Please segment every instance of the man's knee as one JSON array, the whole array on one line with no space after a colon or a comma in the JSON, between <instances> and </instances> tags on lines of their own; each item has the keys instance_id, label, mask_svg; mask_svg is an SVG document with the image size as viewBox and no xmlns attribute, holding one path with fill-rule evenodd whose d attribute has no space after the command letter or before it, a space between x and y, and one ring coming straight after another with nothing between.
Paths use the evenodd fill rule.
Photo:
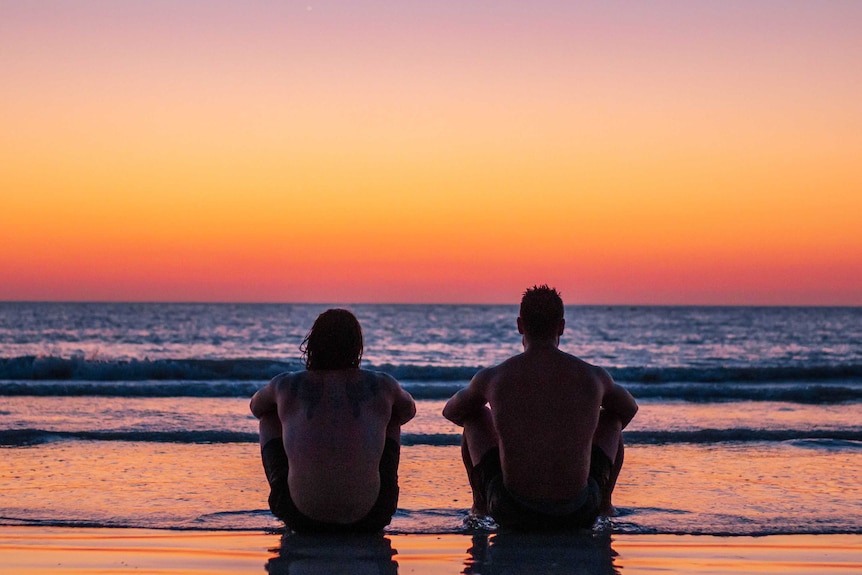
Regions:
<instances>
[{"instance_id":1,"label":"man's knee","mask_svg":"<svg viewBox=\"0 0 862 575\"><path fill-rule=\"evenodd\" d=\"M277 413L273 412L264 414L260 419L259 425L260 443L262 447L271 440L282 436L282 427Z\"/></svg>"},{"instance_id":2,"label":"man's knee","mask_svg":"<svg viewBox=\"0 0 862 575\"><path fill-rule=\"evenodd\" d=\"M602 410L599 417L599 421L593 439L593 445L601 448L611 461L615 461L622 436L622 423L618 416L611 413L606 410Z\"/></svg>"},{"instance_id":3,"label":"man's knee","mask_svg":"<svg viewBox=\"0 0 862 575\"><path fill-rule=\"evenodd\" d=\"M486 407L472 415L464 421L463 443L468 451L472 464L476 465L488 451L498 445L498 440L491 413L487 407Z\"/></svg>"}]
</instances>

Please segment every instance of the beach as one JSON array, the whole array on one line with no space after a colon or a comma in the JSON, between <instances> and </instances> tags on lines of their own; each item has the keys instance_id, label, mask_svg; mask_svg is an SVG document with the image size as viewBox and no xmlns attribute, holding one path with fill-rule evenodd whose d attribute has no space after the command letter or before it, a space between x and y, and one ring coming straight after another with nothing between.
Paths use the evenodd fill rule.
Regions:
<instances>
[{"instance_id":1,"label":"beach","mask_svg":"<svg viewBox=\"0 0 862 575\"><path fill-rule=\"evenodd\" d=\"M393 573L427 575L513 573L594 574L688 573L717 575L743 573L778 574L826 573L831 575L856 574L862 570L862 535L735 537L650 535L612 535L598 537L587 535L393 535L370 537L284 537L277 533L205 531L191 532L168 530L1 527L0 532L0 564L6 574L27 575L88 573L106 574L134 572L167 575L274 573Z\"/></svg>"},{"instance_id":2,"label":"beach","mask_svg":"<svg viewBox=\"0 0 862 575\"><path fill-rule=\"evenodd\" d=\"M362 541L283 536L283 526L267 508L268 487L261 467L256 420L248 410L249 396L275 374L300 367L297 346L321 305L127 304L0 304L0 573L395 573L742 573L858 573L862 564L862 383L862 311L858 308L573 308L562 348L606 367L639 400L640 412L624 433L627 458L613 497L618 514L586 533L570 535L524 535L497 533L493 524L466 522L472 498L460 457L460 429L440 416L444 402L479 369L519 350L514 306L354 306L366 330L365 367L393 373L417 400L417 417L402 428L399 507L384 535Z\"/></svg>"},{"instance_id":3,"label":"beach","mask_svg":"<svg viewBox=\"0 0 862 575\"><path fill-rule=\"evenodd\" d=\"M160 573L381 574L862 574L862 172L862 1L655 2L236 2L4 0L0 4L0 421L0 575ZM277 402L296 509L319 519L358 519L378 489L374 468L386 425L387 480L399 437L397 509L382 533L361 537L309 537L289 532L271 510L259 441L270 436L268 392L250 412L250 399L274 379L304 404L295 419ZM604 459L587 455L596 445L612 456L612 500L588 529L571 533L510 533L472 510L500 509L475 503L465 464L491 453L493 430L500 439L501 486L544 517L579 507L587 464L603 480ZM362 347L324 337L328 350L354 349L350 363L315 363L306 336L320 313L347 308L361 323ZM538 286L554 287L566 304L562 323L533 327L521 298ZM480 372L475 391L487 387L492 423L463 457L461 423L477 421L467 388ZM514 357L550 342L586 364L566 360L528 374ZM348 366L366 370L337 390L335 375L279 376ZM622 443L602 432L615 413L623 423ZM392 511L392 481L376 497ZM415 399L416 416L405 422L410 403L389 378Z\"/></svg>"}]
</instances>

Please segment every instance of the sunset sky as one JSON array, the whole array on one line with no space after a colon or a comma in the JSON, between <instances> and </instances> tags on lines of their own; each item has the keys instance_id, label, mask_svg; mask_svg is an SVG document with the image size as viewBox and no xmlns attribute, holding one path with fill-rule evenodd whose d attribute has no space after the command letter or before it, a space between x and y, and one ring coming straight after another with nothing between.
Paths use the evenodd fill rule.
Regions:
<instances>
[{"instance_id":1,"label":"sunset sky","mask_svg":"<svg viewBox=\"0 0 862 575\"><path fill-rule=\"evenodd\" d=\"M515 303L526 286L548 282L572 304L862 304L862 1L585 1L492 2L372 1L0 0L0 300Z\"/></svg>"}]
</instances>

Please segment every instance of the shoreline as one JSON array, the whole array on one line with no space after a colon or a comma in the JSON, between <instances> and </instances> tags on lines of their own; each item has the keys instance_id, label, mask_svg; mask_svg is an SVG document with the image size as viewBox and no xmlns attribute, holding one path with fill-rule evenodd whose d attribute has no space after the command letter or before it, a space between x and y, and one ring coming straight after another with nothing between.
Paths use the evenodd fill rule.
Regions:
<instances>
[{"instance_id":1,"label":"shoreline","mask_svg":"<svg viewBox=\"0 0 862 575\"><path fill-rule=\"evenodd\" d=\"M463 573L526 572L569 573L641 573L738 574L756 572L760 574L825 573L840 575L862 572L862 534L731 536L697 535L601 534L490 534L390 535L334 537L287 535L257 531L191 531L121 528L82 528L27 526L0 526L0 563L9 574L42 575L49 573L115 573L128 571L178 575L305 572L316 573L415 573L421 575L453 575Z\"/></svg>"}]
</instances>

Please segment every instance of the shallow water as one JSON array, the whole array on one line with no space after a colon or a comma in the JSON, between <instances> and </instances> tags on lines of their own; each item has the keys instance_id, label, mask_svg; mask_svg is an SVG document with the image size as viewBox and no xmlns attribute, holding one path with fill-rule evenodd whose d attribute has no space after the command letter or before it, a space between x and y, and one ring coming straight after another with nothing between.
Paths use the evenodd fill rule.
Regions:
<instances>
[{"instance_id":1,"label":"shallow water","mask_svg":"<svg viewBox=\"0 0 862 575\"><path fill-rule=\"evenodd\" d=\"M170 432L198 431L195 441L257 441L257 420L248 412L248 398L198 398L180 401L176 398L36 397L0 397L0 445L16 445L27 444L15 430L42 430L46 432L102 434L107 441L115 432L119 439L149 441L170 439ZM708 435L698 436L697 432L708 430L738 432L737 441L757 440L759 435L770 432L784 432L794 440L822 436L836 440L861 438L862 403L827 405L796 404L787 402L750 401L715 403L691 403L679 401L641 400L638 415L627 430L631 442L677 442L681 436L690 442L709 441ZM412 443L452 443L461 429L441 417L444 400L422 400L419 404L416 417L402 430ZM176 441L184 441L178 434Z\"/></svg>"},{"instance_id":2,"label":"shallow water","mask_svg":"<svg viewBox=\"0 0 862 575\"><path fill-rule=\"evenodd\" d=\"M3 449L4 464L0 473L0 524L14 524L146 527L194 529L273 529L281 526L266 509L267 486L262 472L256 443L193 444L74 440ZM862 443L799 440L783 442L647 445L631 445L626 452L626 464L614 497L621 514L612 520L613 531L627 533L745 534L750 535L801 533L858 533L862 524ZM400 508L389 529L394 533L462 533L471 496L456 445L416 445L402 447Z\"/></svg>"},{"instance_id":3,"label":"shallow water","mask_svg":"<svg viewBox=\"0 0 862 575\"><path fill-rule=\"evenodd\" d=\"M248 397L275 373L300 366L296 347L322 306L179 304L0 304L0 525L73 525L199 529L278 529L281 525L266 509L267 488L259 461L256 420L248 412ZM609 368L635 395L642 408L626 432L626 464L615 493L619 515L602 528L618 533L703 534L862 533L862 325L861 308L574 308L570 308L563 348ZM394 372L419 400L417 417L403 428L400 508L390 527L390 533L463 533L471 496L459 456L459 429L439 416L446 397L465 385L478 366L496 362L519 349L514 306L354 306L366 331L366 364Z\"/></svg>"}]
</instances>

